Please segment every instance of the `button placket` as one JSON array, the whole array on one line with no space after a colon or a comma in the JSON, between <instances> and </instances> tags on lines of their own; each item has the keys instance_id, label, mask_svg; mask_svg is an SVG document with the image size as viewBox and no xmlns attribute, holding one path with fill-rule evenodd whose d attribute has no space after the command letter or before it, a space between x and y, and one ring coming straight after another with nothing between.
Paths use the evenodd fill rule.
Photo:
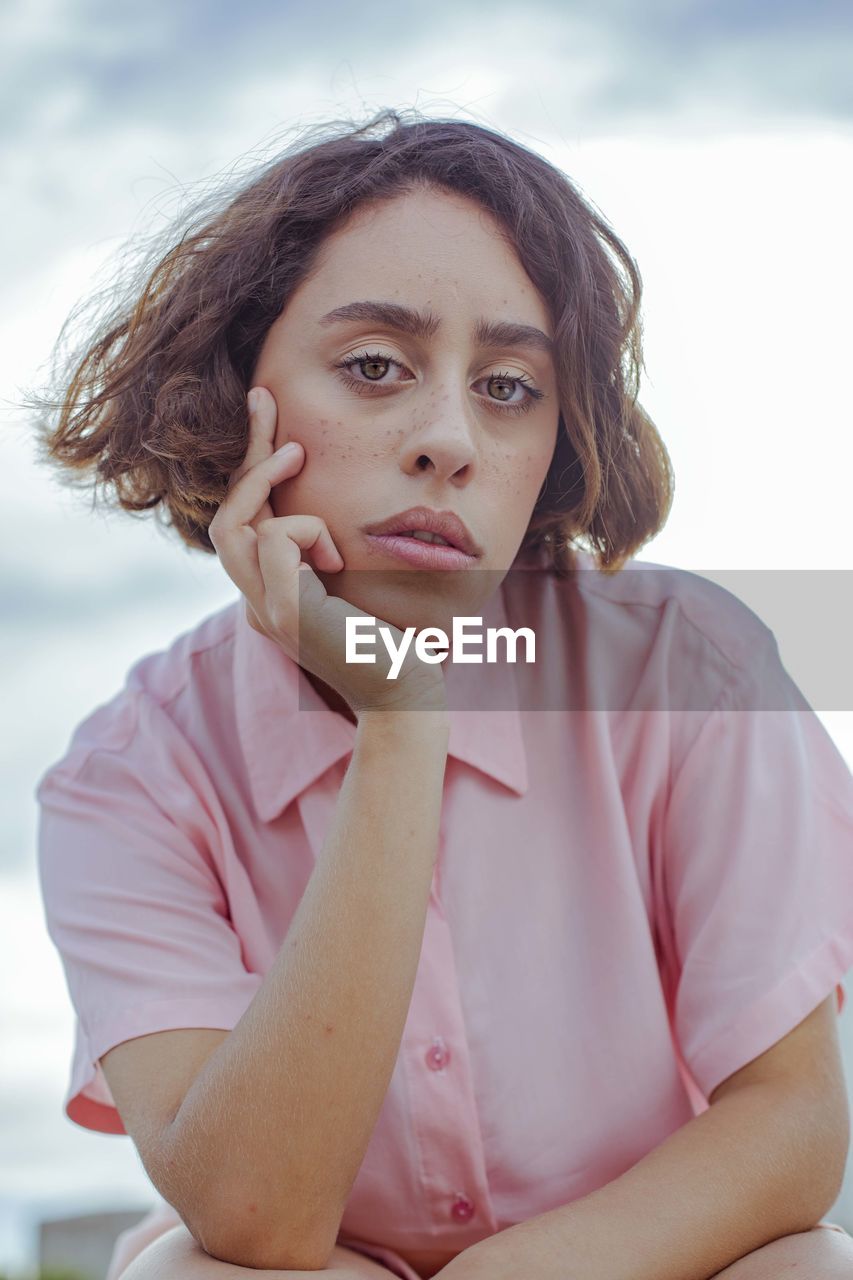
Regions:
<instances>
[{"instance_id":1,"label":"button placket","mask_svg":"<svg viewBox=\"0 0 853 1280\"><path fill-rule=\"evenodd\" d=\"M475 1208L474 1204L463 1192L457 1191L455 1200L451 1208L451 1215L456 1221L463 1222L468 1222L474 1214Z\"/></svg>"},{"instance_id":2,"label":"button placket","mask_svg":"<svg viewBox=\"0 0 853 1280\"><path fill-rule=\"evenodd\" d=\"M428 907L421 956L402 1045L402 1054L415 1139L418 1145L419 1169L424 1205L434 1223L451 1222L460 1232L462 1246L469 1234L465 1229L473 1217L475 1229L491 1234L498 1229L491 1206L485 1161L450 930L440 903L433 896Z\"/></svg>"},{"instance_id":3,"label":"button placket","mask_svg":"<svg viewBox=\"0 0 853 1280\"><path fill-rule=\"evenodd\" d=\"M442 1037L434 1036L430 1046L425 1055L425 1059L428 1067L434 1071L443 1071L450 1059L450 1052L445 1042Z\"/></svg>"}]
</instances>

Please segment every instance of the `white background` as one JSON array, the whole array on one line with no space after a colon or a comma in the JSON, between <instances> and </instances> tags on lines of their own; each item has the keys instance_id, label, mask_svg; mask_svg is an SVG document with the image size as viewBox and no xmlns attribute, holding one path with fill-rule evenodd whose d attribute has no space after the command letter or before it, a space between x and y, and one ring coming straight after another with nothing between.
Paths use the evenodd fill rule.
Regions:
<instances>
[{"instance_id":1,"label":"white background","mask_svg":"<svg viewBox=\"0 0 853 1280\"><path fill-rule=\"evenodd\" d=\"M20 1265L30 1256L35 1218L87 1206L145 1205L151 1189L129 1139L78 1129L60 1111L70 1064L73 1022L59 959L47 937L35 877L35 780L64 750L75 724L120 687L130 664L235 597L236 590L215 560L186 550L148 520L94 513L34 463L30 424L16 404L26 390L38 388L60 326L71 308L96 283L130 235L155 231L180 202L181 189L222 173L250 152L266 159L283 129L395 106L469 119L504 130L566 170L625 240L643 273L646 368L640 399L657 423L673 459L678 490L669 524L639 557L697 571L850 569L850 475L853 457L849 384L853 144L849 71L853 32L840 4L625 3L461 6L442 2L403 11L325 4L150 3L143 7L17 0L0 18L3 302L0 312L0 592L2 602L0 834L0 1267ZM853 759L853 716L841 706L819 711L849 762ZM853 983L841 1024L849 1084L853 1079ZM831 1216L853 1230L853 1174Z\"/></svg>"}]
</instances>

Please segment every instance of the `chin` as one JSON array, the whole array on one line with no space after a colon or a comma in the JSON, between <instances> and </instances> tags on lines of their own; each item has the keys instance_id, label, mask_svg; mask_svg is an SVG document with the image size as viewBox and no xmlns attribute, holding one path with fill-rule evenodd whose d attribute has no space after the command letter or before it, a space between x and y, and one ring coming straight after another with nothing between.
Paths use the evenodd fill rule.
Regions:
<instances>
[{"instance_id":1,"label":"chin","mask_svg":"<svg viewBox=\"0 0 853 1280\"><path fill-rule=\"evenodd\" d=\"M338 573L316 572L327 593L342 598L367 614L402 630L413 625L419 631L428 626L438 627L447 632L451 631L453 617L460 615L479 615L484 596L491 593L483 590L490 575L481 575L473 571L429 573L419 569L381 569L363 567L343 570Z\"/></svg>"}]
</instances>

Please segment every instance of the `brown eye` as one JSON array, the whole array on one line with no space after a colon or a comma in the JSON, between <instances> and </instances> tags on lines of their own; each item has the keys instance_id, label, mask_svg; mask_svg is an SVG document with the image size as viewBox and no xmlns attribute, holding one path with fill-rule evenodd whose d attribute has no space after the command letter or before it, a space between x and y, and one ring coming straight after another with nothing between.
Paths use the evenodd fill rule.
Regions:
<instances>
[{"instance_id":1,"label":"brown eye","mask_svg":"<svg viewBox=\"0 0 853 1280\"><path fill-rule=\"evenodd\" d=\"M513 395L512 387L508 385L514 380L507 378L498 376L494 376L489 379L489 383L501 385L508 390L507 400Z\"/></svg>"},{"instance_id":2,"label":"brown eye","mask_svg":"<svg viewBox=\"0 0 853 1280\"><path fill-rule=\"evenodd\" d=\"M373 381L373 376L371 370L375 370L380 367L389 363L387 360L379 357L367 359L359 362L364 371L366 376Z\"/></svg>"},{"instance_id":3,"label":"brown eye","mask_svg":"<svg viewBox=\"0 0 853 1280\"><path fill-rule=\"evenodd\" d=\"M356 365L363 373L368 383L381 383L388 366L393 365L399 368L403 367L399 362L388 356L377 352L350 356L339 362L335 367L344 371L344 376L349 385L357 388L366 384L354 378L347 372Z\"/></svg>"},{"instance_id":4,"label":"brown eye","mask_svg":"<svg viewBox=\"0 0 853 1280\"><path fill-rule=\"evenodd\" d=\"M380 352L366 352L352 355L334 365L342 371L342 376L351 388L362 395L371 384L378 385L384 383L388 365L401 369L405 367L398 361ZM536 401L544 398L545 393L537 389L525 377L502 372L488 376L486 380L489 385L497 384L509 389L509 395L513 395L513 388L522 387L525 394L523 400L512 404L498 397L488 396L489 401L501 412L517 414L531 409ZM357 365L364 379L354 378L349 371Z\"/></svg>"}]
</instances>

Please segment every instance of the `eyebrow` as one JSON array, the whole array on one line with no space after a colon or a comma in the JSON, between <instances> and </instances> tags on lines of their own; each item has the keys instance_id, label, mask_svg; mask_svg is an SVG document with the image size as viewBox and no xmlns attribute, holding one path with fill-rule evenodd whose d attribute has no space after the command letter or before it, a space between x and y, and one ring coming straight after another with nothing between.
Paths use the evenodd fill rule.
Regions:
<instances>
[{"instance_id":1,"label":"eyebrow","mask_svg":"<svg viewBox=\"0 0 853 1280\"><path fill-rule=\"evenodd\" d=\"M357 301L340 306L325 314L318 323L324 326L342 322L363 321L375 323L404 332L426 341L435 334L440 326L440 319L431 312L421 312L397 303L377 301ZM483 347L529 347L540 351L554 358L555 344L540 328L523 323L508 321L494 321L481 316L475 325L474 340Z\"/></svg>"}]
</instances>

